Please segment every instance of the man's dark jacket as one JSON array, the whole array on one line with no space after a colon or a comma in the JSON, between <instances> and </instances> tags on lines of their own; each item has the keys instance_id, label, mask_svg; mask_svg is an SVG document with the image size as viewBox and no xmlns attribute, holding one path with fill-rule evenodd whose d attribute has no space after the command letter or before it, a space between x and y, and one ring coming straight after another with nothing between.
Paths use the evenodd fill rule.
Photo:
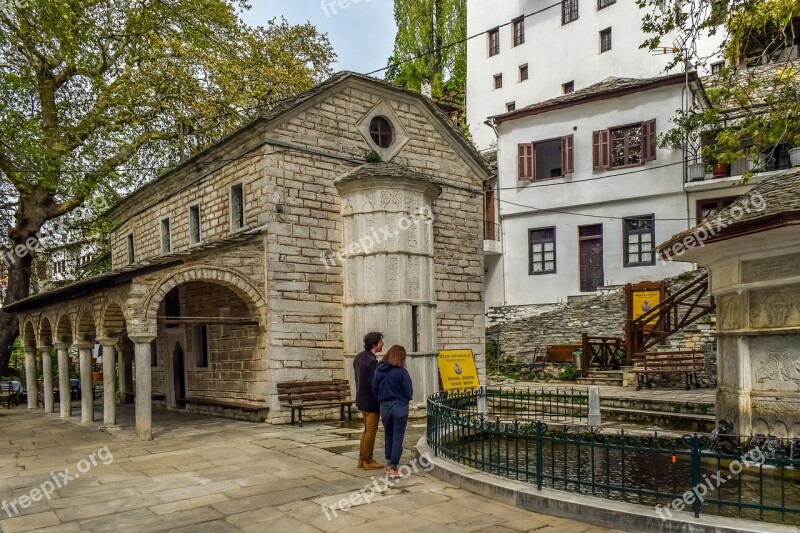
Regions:
<instances>
[{"instance_id":1,"label":"man's dark jacket","mask_svg":"<svg viewBox=\"0 0 800 533\"><path fill-rule=\"evenodd\" d=\"M373 378L378 362L374 354L370 350L365 350L356 356L353 363L355 372L356 392L356 406L360 411L380 413L380 405L373 393L372 384Z\"/></svg>"}]
</instances>

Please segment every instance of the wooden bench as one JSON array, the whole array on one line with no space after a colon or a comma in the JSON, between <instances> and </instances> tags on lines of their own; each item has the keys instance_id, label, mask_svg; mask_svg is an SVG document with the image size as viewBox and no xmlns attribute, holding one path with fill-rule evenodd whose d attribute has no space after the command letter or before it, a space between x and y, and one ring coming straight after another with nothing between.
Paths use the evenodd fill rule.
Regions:
<instances>
[{"instance_id":1,"label":"wooden bench","mask_svg":"<svg viewBox=\"0 0 800 533\"><path fill-rule=\"evenodd\" d=\"M280 405L291 409L291 425L295 424L295 411L298 411L298 426L302 428L302 414L304 409L313 408L340 407L340 419L344 421L344 411L347 406L348 419L352 421L352 414L351 410L353 401L350 397L350 386L348 380L331 380L329 381L295 381L278 383L277 386Z\"/></svg>"},{"instance_id":2,"label":"wooden bench","mask_svg":"<svg viewBox=\"0 0 800 533\"><path fill-rule=\"evenodd\" d=\"M698 388L697 373L704 370L704 360L703 351L685 350L683 351L667 351L647 353L636 361L635 366L632 370L637 376L637 390L641 390L643 385L650 387L652 383L649 377L650 374L684 374L686 385L686 390L690 389L692 383Z\"/></svg>"},{"instance_id":3,"label":"wooden bench","mask_svg":"<svg viewBox=\"0 0 800 533\"><path fill-rule=\"evenodd\" d=\"M570 364L574 363L574 352L582 349L582 345L572 344L565 344L561 345L547 345L547 361L553 364Z\"/></svg>"}]
</instances>

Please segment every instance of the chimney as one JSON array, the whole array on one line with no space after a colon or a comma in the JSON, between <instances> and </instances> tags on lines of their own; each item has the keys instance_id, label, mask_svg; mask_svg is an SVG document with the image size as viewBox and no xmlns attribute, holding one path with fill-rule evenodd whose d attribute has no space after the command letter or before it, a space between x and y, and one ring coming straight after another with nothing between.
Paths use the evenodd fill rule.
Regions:
<instances>
[{"instance_id":1,"label":"chimney","mask_svg":"<svg viewBox=\"0 0 800 533\"><path fill-rule=\"evenodd\" d=\"M429 80L422 80L421 85L421 94L429 99L432 99L432 86Z\"/></svg>"}]
</instances>

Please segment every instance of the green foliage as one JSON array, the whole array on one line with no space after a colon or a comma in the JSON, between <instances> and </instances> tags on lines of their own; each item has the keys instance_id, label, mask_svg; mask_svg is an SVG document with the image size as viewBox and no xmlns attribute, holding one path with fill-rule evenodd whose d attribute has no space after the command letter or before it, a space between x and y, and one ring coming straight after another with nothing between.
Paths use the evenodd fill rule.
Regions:
<instances>
[{"instance_id":1,"label":"green foliage","mask_svg":"<svg viewBox=\"0 0 800 533\"><path fill-rule=\"evenodd\" d=\"M559 374L559 379L562 381L574 381L578 379L581 375L580 370L576 368L573 364L566 364L561 370Z\"/></svg>"},{"instance_id":2,"label":"green foliage","mask_svg":"<svg viewBox=\"0 0 800 533\"><path fill-rule=\"evenodd\" d=\"M370 151L372 152L367 153L365 159L366 163L378 163L382 162L382 159L380 155L375 151Z\"/></svg>"},{"instance_id":3,"label":"green foliage","mask_svg":"<svg viewBox=\"0 0 800 533\"><path fill-rule=\"evenodd\" d=\"M431 82L433 98L437 98L450 94L460 94L462 101L466 83L466 43L452 44L466 39L466 0L395 0L394 15L398 27L393 55L388 59L392 67L386 72L386 79L419 93L423 81Z\"/></svg>"},{"instance_id":4,"label":"green foliage","mask_svg":"<svg viewBox=\"0 0 800 533\"><path fill-rule=\"evenodd\" d=\"M730 2L699 0L689 7L675 0L637 0L638 5L648 11L643 18L643 30L651 36L641 45L652 50L663 46L665 37L683 43L683 48L677 51L669 68L680 66L686 61L692 64L705 64L710 56L700 56L696 40L723 30L729 35L715 52L727 60L718 80L704 83L708 103L704 107L678 113L673 120L677 127L659 137L660 145L680 148L688 142L688 151L697 159L701 154L705 163L715 161L730 163L746 156L756 160L764 153L768 158L777 143L800 145L800 71L790 62L768 68L762 67L752 70L747 68L779 57L782 50L793 44L800 19L800 3L795 0L734 0ZM730 109L742 109L732 121ZM701 146L701 137L706 140Z\"/></svg>"}]
</instances>

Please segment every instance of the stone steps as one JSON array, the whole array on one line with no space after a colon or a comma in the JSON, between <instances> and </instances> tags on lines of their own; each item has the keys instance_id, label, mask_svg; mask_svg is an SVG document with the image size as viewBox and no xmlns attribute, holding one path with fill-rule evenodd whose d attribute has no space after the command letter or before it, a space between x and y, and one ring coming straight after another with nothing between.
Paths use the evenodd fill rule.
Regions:
<instances>
[{"instance_id":1,"label":"stone steps","mask_svg":"<svg viewBox=\"0 0 800 533\"><path fill-rule=\"evenodd\" d=\"M623 370L617 370L601 371L599 370L589 370L586 377L582 377L577 380L578 384L587 385L598 385L619 386L623 386Z\"/></svg>"}]
</instances>

